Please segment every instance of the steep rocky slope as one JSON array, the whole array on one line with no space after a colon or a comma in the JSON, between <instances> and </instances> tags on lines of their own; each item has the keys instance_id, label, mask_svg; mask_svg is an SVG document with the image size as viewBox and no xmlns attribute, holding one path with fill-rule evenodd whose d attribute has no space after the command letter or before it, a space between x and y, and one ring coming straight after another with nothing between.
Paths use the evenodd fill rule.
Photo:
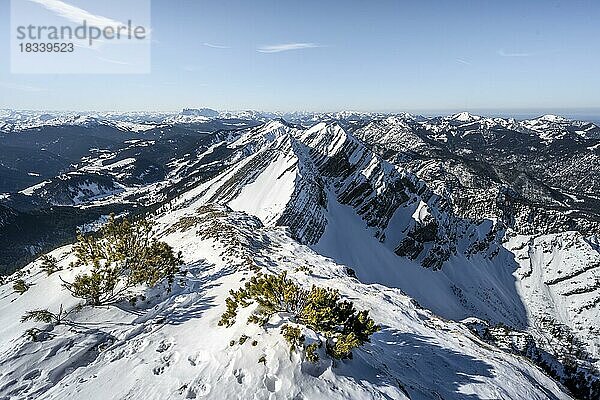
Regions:
<instances>
[{"instance_id":1,"label":"steep rocky slope","mask_svg":"<svg viewBox=\"0 0 600 400\"><path fill-rule=\"evenodd\" d=\"M316 125L308 130L278 122L271 123L243 133L228 146L237 161L219 175L185 194L171 205L174 209L218 201L257 216L267 225L288 227L294 238L309 245L318 252L352 268L363 282L375 282L402 289L424 306L447 318L458 320L474 316L494 324L505 324L513 329L530 332L537 344L553 358L549 370L561 377L565 371L563 363L575 362L577 371L586 376L587 385L597 385L598 349L597 331L599 286L597 278L600 256L584 234L561 233L538 236L521 236L499 217L467 218L454 212L451 200L432 190L428 184L403 168L389 163L374 153L363 143L334 123ZM519 250L530 241L532 248L525 253ZM587 273L578 277L580 270Z\"/></svg>"},{"instance_id":2,"label":"steep rocky slope","mask_svg":"<svg viewBox=\"0 0 600 400\"><path fill-rule=\"evenodd\" d=\"M473 218L488 217L500 217L513 229L525 234L556 233L571 229L591 233L600 231L600 169L599 129L595 124L567 120L553 115L526 121L497 118L485 118L463 113L452 116L421 121L409 116L398 116L375 120L356 130L354 134L368 143L378 153L395 164L401 165L426 181L438 193L450 197L455 213Z\"/></svg>"}]
</instances>

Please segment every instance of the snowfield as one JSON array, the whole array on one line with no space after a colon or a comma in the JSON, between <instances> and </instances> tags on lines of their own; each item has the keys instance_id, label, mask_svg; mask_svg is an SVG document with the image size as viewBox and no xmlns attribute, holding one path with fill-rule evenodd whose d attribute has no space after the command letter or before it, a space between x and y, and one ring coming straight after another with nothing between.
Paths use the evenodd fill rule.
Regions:
<instances>
[{"instance_id":1,"label":"snowfield","mask_svg":"<svg viewBox=\"0 0 600 400\"><path fill-rule=\"evenodd\" d=\"M162 238L184 254L186 275L169 294L161 288L148 291L146 301L134 307L125 303L115 307L84 308L72 314L70 326L61 325L48 332L48 341L30 342L22 333L34 323L19 324L19 317L28 310L39 308L58 310L61 304L68 310L77 303L61 285L60 278L69 281L80 271L69 268L69 246L53 252L65 269L48 277L33 263L25 269L26 280L34 285L22 296L13 293L10 284L0 287L0 399L188 399L193 398L228 399L457 399L473 398L548 399L568 399L562 388L526 359L499 351L481 341L460 323L444 320L421 308L399 290L377 285L366 285L347 275L346 269L291 239L285 229L264 227L255 217L214 206L218 214L190 208L181 214L196 222L183 224L171 215L158 216L155 224ZM265 329L247 323L241 317L231 329L217 326L229 290L238 288L250 273L244 266L244 254L254 254L254 261L266 274L286 271L303 286L320 285L337 289L361 309L368 309L383 329L372 336L372 342L354 352L353 360L332 362L325 354L317 364L309 363L296 353L290 354L288 345L278 333L280 322L272 321ZM227 237L218 231L204 239L215 223L229 227ZM294 272L299 266L310 266L311 272ZM243 334L250 338L242 344L238 342ZM263 355L267 362L258 363Z\"/></svg>"}]
</instances>

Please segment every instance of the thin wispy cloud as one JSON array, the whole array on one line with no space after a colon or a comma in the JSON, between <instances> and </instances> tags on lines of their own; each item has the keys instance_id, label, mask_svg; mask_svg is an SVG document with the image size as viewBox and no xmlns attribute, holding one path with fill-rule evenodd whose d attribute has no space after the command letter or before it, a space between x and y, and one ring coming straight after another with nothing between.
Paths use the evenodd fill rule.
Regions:
<instances>
[{"instance_id":1,"label":"thin wispy cloud","mask_svg":"<svg viewBox=\"0 0 600 400\"><path fill-rule=\"evenodd\" d=\"M535 55L536 55L536 53L526 52L506 52L505 50L501 49L499 50L498 50L497 54L503 57L529 57Z\"/></svg>"},{"instance_id":2,"label":"thin wispy cloud","mask_svg":"<svg viewBox=\"0 0 600 400\"><path fill-rule=\"evenodd\" d=\"M471 63L463 59L459 58L458 57L455 61L458 63L465 65L472 65Z\"/></svg>"},{"instance_id":3,"label":"thin wispy cloud","mask_svg":"<svg viewBox=\"0 0 600 400\"><path fill-rule=\"evenodd\" d=\"M324 47L320 45L313 43L289 43L285 44L281 44L262 46L257 49L258 52L263 53L277 53L287 51L306 49Z\"/></svg>"},{"instance_id":4,"label":"thin wispy cloud","mask_svg":"<svg viewBox=\"0 0 600 400\"><path fill-rule=\"evenodd\" d=\"M166 81L164 82L160 82L148 84L138 84L134 86L140 88L145 89L156 89L162 87L167 87L171 88L174 87L181 86L181 82L170 81ZM190 86L195 87L207 87L210 85L207 83L196 83L190 84L186 83L186 87Z\"/></svg>"},{"instance_id":5,"label":"thin wispy cloud","mask_svg":"<svg viewBox=\"0 0 600 400\"><path fill-rule=\"evenodd\" d=\"M33 86L17 84L13 83L5 82L0 82L0 88L2 88L26 92L43 92L47 90L47 89L42 88Z\"/></svg>"},{"instance_id":6,"label":"thin wispy cloud","mask_svg":"<svg viewBox=\"0 0 600 400\"><path fill-rule=\"evenodd\" d=\"M203 45L210 48L219 49L228 49L231 47L229 46L221 45L209 43L203 43Z\"/></svg>"},{"instance_id":7,"label":"thin wispy cloud","mask_svg":"<svg viewBox=\"0 0 600 400\"><path fill-rule=\"evenodd\" d=\"M76 39L72 39L71 41L76 48L79 48L87 50L91 50L96 52L100 52L104 44L104 42L100 40L97 40L96 46L89 46L89 42L85 40Z\"/></svg>"},{"instance_id":8,"label":"thin wispy cloud","mask_svg":"<svg viewBox=\"0 0 600 400\"><path fill-rule=\"evenodd\" d=\"M53 12L59 16L68 20L76 24L80 24L86 21L87 25L90 26L96 27L102 30L109 26L115 29L120 26L129 26L121 21L119 21L99 15L96 15L86 10L72 5L60 0L27 0L40 5ZM148 27L145 27L146 34L150 35L152 30ZM111 41L111 44L115 44L119 41ZM96 42L101 42L101 40L96 40Z\"/></svg>"},{"instance_id":9,"label":"thin wispy cloud","mask_svg":"<svg viewBox=\"0 0 600 400\"><path fill-rule=\"evenodd\" d=\"M117 60L101 57L96 57L98 60L109 63L113 64L122 65L132 65L131 63Z\"/></svg>"},{"instance_id":10,"label":"thin wispy cloud","mask_svg":"<svg viewBox=\"0 0 600 400\"><path fill-rule=\"evenodd\" d=\"M184 71L191 72L196 72L200 70L201 68L197 66L191 65L185 65L182 67Z\"/></svg>"},{"instance_id":11,"label":"thin wispy cloud","mask_svg":"<svg viewBox=\"0 0 600 400\"><path fill-rule=\"evenodd\" d=\"M95 15L85 10L62 1L58 0L28 0L30 1L39 4L58 15L74 23L81 23L85 20L88 24L102 29L108 26L125 25L118 21L98 15Z\"/></svg>"}]
</instances>

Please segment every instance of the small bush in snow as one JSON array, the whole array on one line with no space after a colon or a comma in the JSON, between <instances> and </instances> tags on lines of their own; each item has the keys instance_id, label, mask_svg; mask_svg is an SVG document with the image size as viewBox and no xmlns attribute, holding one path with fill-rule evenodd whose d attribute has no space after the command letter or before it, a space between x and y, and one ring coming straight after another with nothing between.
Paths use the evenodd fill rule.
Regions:
<instances>
[{"instance_id":1,"label":"small bush in snow","mask_svg":"<svg viewBox=\"0 0 600 400\"><path fill-rule=\"evenodd\" d=\"M181 253L175 254L173 250L168 244L158 241L152 237L151 226L147 220L141 220L134 222L124 219L118 222L112 215L108 222L97 235L79 235L74 249L77 259L75 266L91 266L91 273L78 275L72 283L65 282L64 286L73 296L84 299L93 306L108 304L121 300L131 288L144 284L151 287L164 280L168 281L168 291L172 285L182 263Z\"/></svg>"},{"instance_id":2,"label":"small bush in snow","mask_svg":"<svg viewBox=\"0 0 600 400\"><path fill-rule=\"evenodd\" d=\"M284 338L290 345L290 351L294 351L298 348L302 348L304 344L305 338L300 328L296 327L293 327L289 325L284 325L281 329L281 333Z\"/></svg>"},{"instance_id":3,"label":"small bush in snow","mask_svg":"<svg viewBox=\"0 0 600 400\"><path fill-rule=\"evenodd\" d=\"M318 343L315 342L310 344L306 346L305 351L305 355L306 359L310 362L315 363L319 361L319 357L317 353L317 349L320 347Z\"/></svg>"},{"instance_id":4,"label":"small bush in snow","mask_svg":"<svg viewBox=\"0 0 600 400\"><path fill-rule=\"evenodd\" d=\"M306 266L298 266L300 267L296 267L295 270L296 273L301 272L305 273L309 275L312 275L313 273L312 269Z\"/></svg>"},{"instance_id":5,"label":"small bush in snow","mask_svg":"<svg viewBox=\"0 0 600 400\"><path fill-rule=\"evenodd\" d=\"M44 332L37 328L32 328L25 331L25 335L33 342L37 342L42 340L41 334L46 332Z\"/></svg>"},{"instance_id":6,"label":"small bush in snow","mask_svg":"<svg viewBox=\"0 0 600 400\"><path fill-rule=\"evenodd\" d=\"M20 279L13 282L13 289L17 294L21 295L28 291L31 286L32 285L27 284L24 280Z\"/></svg>"},{"instance_id":7,"label":"small bush in snow","mask_svg":"<svg viewBox=\"0 0 600 400\"><path fill-rule=\"evenodd\" d=\"M58 313L53 313L46 309L27 311L21 318L22 323L30 321L33 321L55 325L59 325L63 323L65 318L68 316L69 312L64 312L62 305L61 305Z\"/></svg>"},{"instance_id":8,"label":"small bush in snow","mask_svg":"<svg viewBox=\"0 0 600 400\"><path fill-rule=\"evenodd\" d=\"M239 338L238 342L241 346L242 345L247 341L249 337L247 335L243 335Z\"/></svg>"},{"instance_id":9,"label":"small bush in snow","mask_svg":"<svg viewBox=\"0 0 600 400\"><path fill-rule=\"evenodd\" d=\"M255 275L239 290L230 292L231 296L226 299L227 309L219 321L219 325L230 326L234 324L239 307L246 307L254 303L258 304L256 310L249 318L249 322L265 326L272 316L278 313L289 315L290 321L305 327L325 337L327 353L335 359L341 359L353 357L351 351L369 341L370 336L380 329L368 315L368 311L357 311L352 302L342 300L338 291L313 286L310 291L303 289L288 278L285 272L279 275ZM295 328L285 325L281 332L293 349L301 346L300 342L304 342L302 333L300 328Z\"/></svg>"},{"instance_id":10,"label":"small bush in snow","mask_svg":"<svg viewBox=\"0 0 600 400\"><path fill-rule=\"evenodd\" d=\"M237 291L230 290L230 297L226 298L227 311L222 315L219 325L232 326L236 319L238 307L246 307L254 302L258 303L259 307L256 312L250 317L249 322L265 325L274 313L283 312L298 314L303 307L308 292L303 290L298 286L288 279L285 273L278 275L255 275L246 283L245 287Z\"/></svg>"},{"instance_id":11,"label":"small bush in snow","mask_svg":"<svg viewBox=\"0 0 600 400\"><path fill-rule=\"evenodd\" d=\"M45 309L43 310L35 310L26 312L21 318L21 322L35 321L45 323L55 323L56 325L60 324L60 319L56 315Z\"/></svg>"},{"instance_id":12,"label":"small bush in snow","mask_svg":"<svg viewBox=\"0 0 600 400\"><path fill-rule=\"evenodd\" d=\"M331 355L333 358L338 359L352 358L352 352L351 352L354 348L359 347L362 343L354 332L346 334L341 334L336 337L335 341L327 342L326 345L327 353Z\"/></svg>"},{"instance_id":13,"label":"small bush in snow","mask_svg":"<svg viewBox=\"0 0 600 400\"><path fill-rule=\"evenodd\" d=\"M48 255L44 255L40 258L42 259L41 269L46 272L47 276L49 276L56 272L60 271L60 267L58 266L57 261L53 256Z\"/></svg>"}]
</instances>

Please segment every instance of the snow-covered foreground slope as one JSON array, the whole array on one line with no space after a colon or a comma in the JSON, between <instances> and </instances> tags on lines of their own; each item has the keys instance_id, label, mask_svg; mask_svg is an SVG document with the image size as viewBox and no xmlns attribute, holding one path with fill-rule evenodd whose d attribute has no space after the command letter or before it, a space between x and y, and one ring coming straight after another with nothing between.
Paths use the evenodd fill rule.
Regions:
<instances>
[{"instance_id":1,"label":"snow-covered foreground slope","mask_svg":"<svg viewBox=\"0 0 600 400\"><path fill-rule=\"evenodd\" d=\"M190 190L171 204L175 211L216 201L258 217L268 226L288 226L293 237L319 253L353 269L359 280L401 289L423 306L439 315L457 321L476 316L492 325L502 324L531 335L542 352L548 352L553 360L540 356L556 377L569 380L573 372L566 371L564 364L572 363L593 376L586 385L598 385L597 373L600 344L598 339L600 254L587 238L575 232L532 236L519 235L496 218L485 219L460 217L454 213L449 200L400 167L384 161L364 144L335 124L318 124L308 130L274 121L261 127L242 132L227 145L235 160L216 177ZM579 376L573 379L584 382Z\"/></svg>"},{"instance_id":2,"label":"snow-covered foreground slope","mask_svg":"<svg viewBox=\"0 0 600 400\"><path fill-rule=\"evenodd\" d=\"M30 342L22 333L34 324L18 322L26 310L45 308L55 311L61 306L70 309L77 303L61 285L60 278L70 280L80 271L68 269L70 247L65 247L52 252L66 269L47 277L36 263L25 268L22 276L32 287L22 296L13 294L10 283L0 287L0 399L172 399L183 398L236 399L452 399L479 398L528 399L569 399L558 385L525 358L503 352L481 341L460 323L444 320L421 308L398 289L364 284L348 275L347 268L321 256L291 238L285 228L265 227L257 218L219 206L183 208L158 217L155 226L161 238L183 252L187 274L170 294L160 288L147 292L147 300L134 307L126 303L110 308L85 308L70 315L71 324L55 327L43 342ZM302 286L320 285L337 289L360 309L367 309L383 329L372 336L372 342L355 351L353 360L333 363L324 354L316 365L307 362L296 353L290 355L289 346L279 334L279 322L275 319L265 329L247 324L242 317L231 329L217 326L229 289L236 289L250 276L249 263L259 266L265 274L285 271ZM297 272L299 267L309 267L311 272ZM250 337L239 345L242 334ZM263 355L266 362L258 363Z\"/></svg>"}]
</instances>

